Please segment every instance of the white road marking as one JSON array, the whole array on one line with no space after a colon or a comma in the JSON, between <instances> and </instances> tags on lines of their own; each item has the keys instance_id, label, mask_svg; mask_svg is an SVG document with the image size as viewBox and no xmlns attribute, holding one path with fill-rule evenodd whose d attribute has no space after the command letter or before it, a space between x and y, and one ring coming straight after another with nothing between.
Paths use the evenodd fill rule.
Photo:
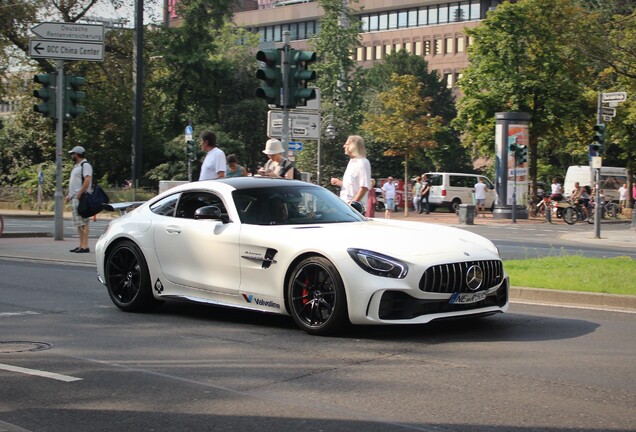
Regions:
<instances>
[{"instance_id":1,"label":"white road marking","mask_svg":"<svg viewBox=\"0 0 636 432\"><path fill-rule=\"evenodd\" d=\"M0 363L0 370L4 370L14 372L30 375L53 379L65 382L70 382L82 380L82 378L80 378L44 371L38 370L19 367Z\"/></svg>"},{"instance_id":2,"label":"white road marking","mask_svg":"<svg viewBox=\"0 0 636 432\"><path fill-rule=\"evenodd\" d=\"M29 311L24 311L20 312L10 312L0 313L0 317L16 316L29 315L37 315L41 314L39 312Z\"/></svg>"}]
</instances>

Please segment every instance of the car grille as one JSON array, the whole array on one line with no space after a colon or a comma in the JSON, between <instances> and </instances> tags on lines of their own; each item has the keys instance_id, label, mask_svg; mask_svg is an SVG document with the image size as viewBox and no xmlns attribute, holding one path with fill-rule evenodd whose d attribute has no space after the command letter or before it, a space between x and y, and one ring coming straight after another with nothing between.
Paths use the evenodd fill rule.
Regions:
<instances>
[{"instance_id":1,"label":"car grille","mask_svg":"<svg viewBox=\"0 0 636 432\"><path fill-rule=\"evenodd\" d=\"M425 292L438 293L446 293L450 294L456 292L462 293L467 292L481 291L498 285L502 282L504 275L503 266L501 260L486 260L482 261L473 261L445 264L429 267L425 272L420 280L419 289ZM481 284L477 290L470 290L466 281L467 270L473 266L478 266L482 269L483 275L483 279Z\"/></svg>"},{"instance_id":2,"label":"car grille","mask_svg":"<svg viewBox=\"0 0 636 432\"><path fill-rule=\"evenodd\" d=\"M508 283L503 283L496 291L481 301L468 304L451 304L448 299L442 300L416 299L404 292L396 291L387 291L383 293L378 311L380 319L387 320L406 320L415 318L424 315L449 313L475 310L490 307L496 307L503 308L508 301Z\"/></svg>"}]
</instances>

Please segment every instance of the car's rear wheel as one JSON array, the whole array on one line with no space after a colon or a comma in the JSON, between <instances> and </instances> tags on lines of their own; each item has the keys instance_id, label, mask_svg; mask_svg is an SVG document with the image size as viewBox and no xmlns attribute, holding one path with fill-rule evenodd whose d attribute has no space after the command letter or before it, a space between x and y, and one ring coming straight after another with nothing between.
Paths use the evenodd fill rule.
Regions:
<instances>
[{"instance_id":1,"label":"car's rear wheel","mask_svg":"<svg viewBox=\"0 0 636 432\"><path fill-rule=\"evenodd\" d=\"M134 312L146 311L159 303L152 295L150 277L146 261L140 249L132 241L123 241L115 246L108 254L105 265L106 284L110 298L116 306L122 310Z\"/></svg>"},{"instance_id":2,"label":"car's rear wheel","mask_svg":"<svg viewBox=\"0 0 636 432\"><path fill-rule=\"evenodd\" d=\"M456 198L451 202L451 208L452 212L456 213L459 211L459 207L462 201Z\"/></svg>"},{"instance_id":3,"label":"car's rear wheel","mask_svg":"<svg viewBox=\"0 0 636 432\"><path fill-rule=\"evenodd\" d=\"M293 269L288 285L288 296L291 315L298 326L310 334L319 335L327 335L332 334L343 329L348 322L346 297L342 280L335 266L328 260L322 257L311 257L303 260Z\"/></svg>"}]
</instances>

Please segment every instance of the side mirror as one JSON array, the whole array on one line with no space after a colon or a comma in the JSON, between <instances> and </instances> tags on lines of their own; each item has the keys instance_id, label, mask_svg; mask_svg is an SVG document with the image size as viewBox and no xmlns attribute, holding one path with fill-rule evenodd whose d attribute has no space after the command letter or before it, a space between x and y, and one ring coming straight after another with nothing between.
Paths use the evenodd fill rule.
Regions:
<instances>
[{"instance_id":1,"label":"side mirror","mask_svg":"<svg viewBox=\"0 0 636 432\"><path fill-rule=\"evenodd\" d=\"M202 219L215 220L219 220L224 223L230 222L227 216L223 216L221 211L218 206L213 205L205 206L200 208L196 210L194 215L194 219L198 220Z\"/></svg>"},{"instance_id":2,"label":"side mirror","mask_svg":"<svg viewBox=\"0 0 636 432\"><path fill-rule=\"evenodd\" d=\"M354 201L352 202L351 203L351 207L360 213L364 215L365 211L363 206L360 202Z\"/></svg>"}]
</instances>

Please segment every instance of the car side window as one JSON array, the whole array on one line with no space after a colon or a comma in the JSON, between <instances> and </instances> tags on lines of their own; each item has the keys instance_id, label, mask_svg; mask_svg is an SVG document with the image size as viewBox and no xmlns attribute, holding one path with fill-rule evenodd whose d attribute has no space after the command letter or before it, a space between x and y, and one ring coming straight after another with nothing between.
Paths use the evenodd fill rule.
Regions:
<instances>
[{"instance_id":1,"label":"car side window","mask_svg":"<svg viewBox=\"0 0 636 432\"><path fill-rule=\"evenodd\" d=\"M494 186L492 182L487 178L486 177L482 177L484 181L484 182L490 190L494 190Z\"/></svg>"},{"instance_id":2,"label":"car side window","mask_svg":"<svg viewBox=\"0 0 636 432\"><path fill-rule=\"evenodd\" d=\"M464 177L460 176L449 176L449 186L454 187L464 187Z\"/></svg>"},{"instance_id":3,"label":"car side window","mask_svg":"<svg viewBox=\"0 0 636 432\"><path fill-rule=\"evenodd\" d=\"M154 203L150 206L150 210L154 213L160 215L173 217L175 208L179 195L180 194L173 194L158 201Z\"/></svg>"},{"instance_id":4,"label":"car side window","mask_svg":"<svg viewBox=\"0 0 636 432\"><path fill-rule=\"evenodd\" d=\"M196 210L202 207L213 205L218 207L221 211L221 215L227 215L227 211L223 202L220 197L213 193L197 191L198 192L191 192L183 193L178 203L175 215L178 218L194 219L194 215Z\"/></svg>"}]
</instances>

